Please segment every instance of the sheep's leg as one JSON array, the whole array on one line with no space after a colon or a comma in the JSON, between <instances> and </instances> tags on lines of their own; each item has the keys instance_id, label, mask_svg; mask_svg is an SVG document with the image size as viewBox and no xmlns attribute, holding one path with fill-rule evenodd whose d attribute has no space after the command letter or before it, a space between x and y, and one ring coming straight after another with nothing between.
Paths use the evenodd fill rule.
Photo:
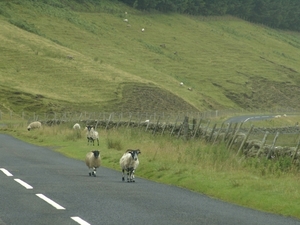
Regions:
<instances>
[{"instance_id":1,"label":"sheep's leg","mask_svg":"<svg viewBox=\"0 0 300 225\"><path fill-rule=\"evenodd\" d=\"M132 170L131 177L131 181L134 182L135 182L135 175L134 177L135 170Z\"/></svg>"},{"instance_id":2,"label":"sheep's leg","mask_svg":"<svg viewBox=\"0 0 300 225\"><path fill-rule=\"evenodd\" d=\"M127 182L130 182L130 172L131 171L127 170Z\"/></svg>"},{"instance_id":3,"label":"sheep's leg","mask_svg":"<svg viewBox=\"0 0 300 225\"><path fill-rule=\"evenodd\" d=\"M89 176L92 176L91 168L89 168Z\"/></svg>"},{"instance_id":4,"label":"sheep's leg","mask_svg":"<svg viewBox=\"0 0 300 225\"><path fill-rule=\"evenodd\" d=\"M125 181L125 171L126 170L122 169L122 181Z\"/></svg>"},{"instance_id":5,"label":"sheep's leg","mask_svg":"<svg viewBox=\"0 0 300 225\"><path fill-rule=\"evenodd\" d=\"M99 145L99 139L97 139L98 147Z\"/></svg>"},{"instance_id":6,"label":"sheep's leg","mask_svg":"<svg viewBox=\"0 0 300 225\"><path fill-rule=\"evenodd\" d=\"M98 168L93 167L92 175L95 177L96 177L96 169Z\"/></svg>"}]
</instances>

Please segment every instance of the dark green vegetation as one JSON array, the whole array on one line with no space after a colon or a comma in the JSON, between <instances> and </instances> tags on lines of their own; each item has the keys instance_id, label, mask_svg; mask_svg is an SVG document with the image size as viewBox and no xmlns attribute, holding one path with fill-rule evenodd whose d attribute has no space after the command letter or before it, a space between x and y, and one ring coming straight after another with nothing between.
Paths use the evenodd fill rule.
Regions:
<instances>
[{"instance_id":1,"label":"dark green vegetation","mask_svg":"<svg viewBox=\"0 0 300 225\"><path fill-rule=\"evenodd\" d=\"M21 0L7 1L1 0L0 5L0 103L0 110L5 111L55 112L62 111L146 111L150 112L183 111L202 111L212 109L221 109L234 108L250 110L257 109L269 110L281 107L299 108L298 99L300 92L299 33L286 32L252 24L230 16L216 17L187 16L176 14L146 13L135 10L117 1L39 1ZM179 86L182 81L185 86ZM124 22L125 17L129 22Z\"/></svg>"},{"instance_id":2,"label":"dark green vegetation","mask_svg":"<svg viewBox=\"0 0 300 225\"><path fill-rule=\"evenodd\" d=\"M267 25L276 28L295 30L299 31L300 27L300 20L299 16L300 6L300 2L292 0L213 0L215 1L209 0L118 0L136 8L142 10L158 10L162 12L173 12L196 15L213 16L222 16L227 14L239 17L249 21ZM98 0L89 0L95 2Z\"/></svg>"}]
</instances>

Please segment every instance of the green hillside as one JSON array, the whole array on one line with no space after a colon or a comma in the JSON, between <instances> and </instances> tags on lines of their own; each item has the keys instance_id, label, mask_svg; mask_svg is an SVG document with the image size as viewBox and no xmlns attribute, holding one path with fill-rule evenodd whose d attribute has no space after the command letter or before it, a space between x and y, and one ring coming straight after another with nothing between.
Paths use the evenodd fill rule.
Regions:
<instances>
[{"instance_id":1,"label":"green hillside","mask_svg":"<svg viewBox=\"0 0 300 225\"><path fill-rule=\"evenodd\" d=\"M234 108L250 110L257 109L269 109L281 107L299 108L300 82L300 33L274 30L270 28L249 23L233 17L195 17L176 14L168 14L140 12L115 1L86 1L81 4L74 0L52 1L48 4L40 1L20 0L0 0L0 110L45 112L70 110L107 111L200 111L212 109L221 109Z\"/></svg>"}]
</instances>

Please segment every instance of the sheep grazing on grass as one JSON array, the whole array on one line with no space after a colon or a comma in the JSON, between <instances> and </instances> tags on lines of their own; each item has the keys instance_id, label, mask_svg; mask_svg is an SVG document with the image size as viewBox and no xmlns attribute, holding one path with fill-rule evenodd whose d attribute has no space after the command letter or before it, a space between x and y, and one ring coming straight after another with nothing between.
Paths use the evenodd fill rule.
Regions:
<instances>
[{"instance_id":1,"label":"sheep grazing on grass","mask_svg":"<svg viewBox=\"0 0 300 225\"><path fill-rule=\"evenodd\" d=\"M94 141L96 140L98 144L99 147L99 135L97 131L95 131L93 126L89 125L87 126L86 127L87 134L88 146L90 142L93 144L94 147Z\"/></svg>"},{"instance_id":2,"label":"sheep grazing on grass","mask_svg":"<svg viewBox=\"0 0 300 225\"><path fill-rule=\"evenodd\" d=\"M27 128L28 132L29 131L32 129L36 129L41 128L42 124L41 126L41 122L37 121L33 121L35 122L30 123Z\"/></svg>"},{"instance_id":3,"label":"sheep grazing on grass","mask_svg":"<svg viewBox=\"0 0 300 225\"><path fill-rule=\"evenodd\" d=\"M85 162L87 166L89 169L89 176L93 176L96 177L96 169L100 167L101 163L100 151L96 150L89 152L86 155Z\"/></svg>"},{"instance_id":4,"label":"sheep grazing on grass","mask_svg":"<svg viewBox=\"0 0 300 225\"><path fill-rule=\"evenodd\" d=\"M73 129L76 130L80 130L81 128L79 123L75 123L73 126Z\"/></svg>"},{"instance_id":5,"label":"sheep grazing on grass","mask_svg":"<svg viewBox=\"0 0 300 225\"><path fill-rule=\"evenodd\" d=\"M141 152L138 148L137 150L128 149L123 155L120 160L120 164L122 171L122 181L125 181L125 170L127 173L127 182L135 182L135 178L134 175L135 171L139 165L138 154L141 154Z\"/></svg>"}]
</instances>

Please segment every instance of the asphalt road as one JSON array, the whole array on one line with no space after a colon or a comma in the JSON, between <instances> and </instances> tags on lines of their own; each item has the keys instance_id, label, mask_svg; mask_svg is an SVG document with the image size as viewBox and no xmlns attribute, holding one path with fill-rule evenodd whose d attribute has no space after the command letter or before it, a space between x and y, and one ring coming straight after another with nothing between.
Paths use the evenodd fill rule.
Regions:
<instances>
[{"instance_id":1,"label":"asphalt road","mask_svg":"<svg viewBox=\"0 0 300 225\"><path fill-rule=\"evenodd\" d=\"M245 122L253 120L264 120L271 119L275 117L274 115L245 115L241 116L238 116L230 118L225 121L225 123L236 123Z\"/></svg>"},{"instance_id":2,"label":"asphalt road","mask_svg":"<svg viewBox=\"0 0 300 225\"><path fill-rule=\"evenodd\" d=\"M277 225L300 225L300 220L266 213L238 206L207 197L207 196L176 187L157 183L136 177L136 183L121 182L121 172L101 167L98 171L97 177L89 177L87 168L83 161L71 159L49 149L32 145L19 140L7 135L0 134L0 225L44 225L53 224L57 225L80 224L85 225L90 224L121 225L140 225L144 224L151 225L201 224L214 225L264 225L268 224Z\"/></svg>"}]
</instances>

